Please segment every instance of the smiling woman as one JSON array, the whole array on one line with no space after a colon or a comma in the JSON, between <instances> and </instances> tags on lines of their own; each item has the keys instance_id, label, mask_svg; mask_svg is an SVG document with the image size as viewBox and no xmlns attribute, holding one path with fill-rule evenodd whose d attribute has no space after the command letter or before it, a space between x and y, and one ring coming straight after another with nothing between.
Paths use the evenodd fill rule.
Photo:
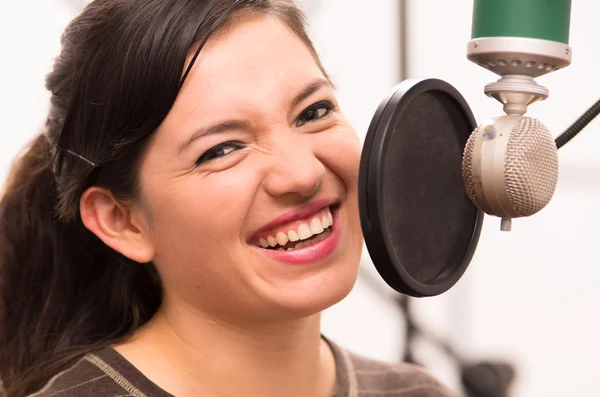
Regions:
<instances>
[{"instance_id":1,"label":"smiling woman","mask_svg":"<svg viewBox=\"0 0 600 397\"><path fill-rule=\"evenodd\" d=\"M37 396L316 396L447 396L451 393L416 367L378 363L346 352L320 335L320 312L343 299L355 284L362 245L357 199L360 142L338 106L332 86L304 30L302 15L291 0L95 0L69 25L62 39L63 49L46 84L53 97L45 129L15 165L0 204L0 374L9 397L33 394Z\"/></svg>"}]
</instances>

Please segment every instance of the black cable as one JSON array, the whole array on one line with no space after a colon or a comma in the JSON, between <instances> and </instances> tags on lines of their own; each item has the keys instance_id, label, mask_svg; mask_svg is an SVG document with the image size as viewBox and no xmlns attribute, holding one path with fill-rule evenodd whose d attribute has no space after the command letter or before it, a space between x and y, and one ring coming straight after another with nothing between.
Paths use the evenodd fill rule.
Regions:
<instances>
[{"instance_id":1,"label":"black cable","mask_svg":"<svg viewBox=\"0 0 600 397\"><path fill-rule=\"evenodd\" d=\"M572 139L600 113L600 100L589 109L576 121L563 133L555 139L556 144L559 149Z\"/></svg>"}]
</instances>

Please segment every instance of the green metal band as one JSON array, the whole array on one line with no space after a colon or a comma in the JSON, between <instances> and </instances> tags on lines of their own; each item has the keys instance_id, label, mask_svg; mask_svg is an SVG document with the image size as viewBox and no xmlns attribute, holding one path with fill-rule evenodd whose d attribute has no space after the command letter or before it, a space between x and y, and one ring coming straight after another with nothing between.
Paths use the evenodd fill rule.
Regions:
<instances>
[{"instance_id":1,"label":"green metal band","mask_svg":"<svg viewBox=\"0 0 600 397\"><path fill-rule=\"evenodd\" d=\"M472 39L486 37L515 37L534 38L560 42L568 44L570 23L571 0L474 0L472 35Z\"/></svg>"}]
</instances>

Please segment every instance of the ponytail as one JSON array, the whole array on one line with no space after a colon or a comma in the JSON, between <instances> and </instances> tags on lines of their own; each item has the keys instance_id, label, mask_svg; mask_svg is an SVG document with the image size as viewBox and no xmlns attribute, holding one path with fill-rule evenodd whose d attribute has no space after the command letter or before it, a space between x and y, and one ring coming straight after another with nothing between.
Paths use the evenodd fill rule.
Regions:
<instances>
[{"instance_id":1,"label":"ponytail","mask_svg":"<svg viewBox=\"0 0 600 397\"><path fill-rule=\"evenodd\" d=\"M29 149L14 165L0 203L0 377L8 397L20 397L39 389L55 374L72 364L88 352L122 340L154 314L160 303L160 283L152 265L131 264L103 245L81 222L60 220L55 211L58 200L58 191L52 169L53 147L44 136L39 135Z\"/></svg>"}]
</instances>

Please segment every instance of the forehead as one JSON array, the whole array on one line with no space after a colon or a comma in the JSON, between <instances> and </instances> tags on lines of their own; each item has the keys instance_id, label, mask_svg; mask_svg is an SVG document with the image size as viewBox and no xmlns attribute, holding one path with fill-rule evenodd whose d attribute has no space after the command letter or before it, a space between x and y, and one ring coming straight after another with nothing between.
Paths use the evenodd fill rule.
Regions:
<instances>
[{"instance_id":1,"label":"forehead","mask_svg":"<svg viewBox=\"0 0 600 397\"><path fill-rule=\"evenodd\" d=\"M224 106L230 107L272 104L285 102L317 77L324 77L316 61L307 46L279 18L263 13L254 13L235 17L227 27L213 35L202 50L175 103L174 110L210 113Z\"/></svg>"}]
</instances>

